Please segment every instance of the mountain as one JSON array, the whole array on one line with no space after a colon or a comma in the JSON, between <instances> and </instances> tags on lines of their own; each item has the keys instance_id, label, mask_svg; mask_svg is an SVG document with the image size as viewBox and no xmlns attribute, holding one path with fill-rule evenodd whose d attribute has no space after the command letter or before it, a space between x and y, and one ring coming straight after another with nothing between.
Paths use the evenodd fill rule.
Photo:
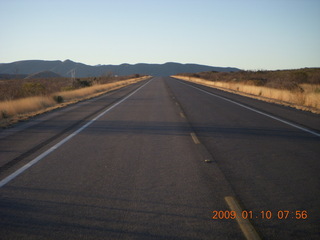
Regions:
<instances>
[{"instance_id":1,"label":"mountain","mask_svg":"<svg viewBox=\"0 0 320 240\"><path fill-rule=\"evenodd\" d=\"M43 71L41 72L40 72L28 75L25 79L31 79L46 78L58 78L62 76L54 72L50 71Z\"/></svg>"},{"instance_id":2,"label":"mountain","mask_svg":"<svg viewBox=\"0 0 320 240\"><path fill-rule=\"evenodd\" d=\"M152 64L140 63L136 64L106 65L100 65L92 66L81 63L74 62L70 60L60 61L29 60L28 60L20 61L9 63L4 63L0 64L0 74L25 74L29 75L41 72L49 71L64 77L70 77L72 72L74 71L76 77L85 77L100 76L112 73L112 74L121 76L135 74L142 74L156 76L168 76L180 73L191 73L209 71L229 72L234 71L238 71L241 69L234 68L216 67L194 64L185 64L170 62L163 64Z\"/></svg>"},{"instance_id":3,"label":"mountain","mask_svg":"<svg viewBox=\"0 0 320 240\"><path fill-rule=\"evenodd\" d=\"M4 80L17 79L23 79L27 77L29 75L25 74L5 74L7 73L1 74L0 72L0 80Z\"/></svg>"}]
</instances>

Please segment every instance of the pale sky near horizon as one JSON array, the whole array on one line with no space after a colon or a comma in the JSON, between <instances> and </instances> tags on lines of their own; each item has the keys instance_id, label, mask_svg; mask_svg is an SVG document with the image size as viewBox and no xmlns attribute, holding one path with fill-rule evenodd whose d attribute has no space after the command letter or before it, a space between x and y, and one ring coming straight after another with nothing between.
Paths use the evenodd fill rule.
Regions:
<instances>
[{"instance_id":1,"label":"pale sky near horizon","mask_svg":"<svg viewBox=\"0 0 320 240\"><path fill-rule=\"evenodd\" d=\"M214 66L235 67L254 70L265 69L288 69L310 67L320 67L320 0L165 0L10 0L0 0L0 20L1 24L0 41L0 63L6 63L15 61L36 59L47 60L64 60L69 59L91 65L103 64L140 63L162 63L169 62L194 63Z\"/></svg>"}]
</instances>

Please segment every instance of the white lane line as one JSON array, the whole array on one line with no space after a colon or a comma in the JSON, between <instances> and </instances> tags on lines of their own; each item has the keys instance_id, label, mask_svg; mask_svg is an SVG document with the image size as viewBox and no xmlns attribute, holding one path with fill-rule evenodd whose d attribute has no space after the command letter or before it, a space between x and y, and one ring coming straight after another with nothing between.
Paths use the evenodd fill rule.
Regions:
<instances>
[{"instance_id":1,"label":"white lane line","mask_svg":"<svg viewBox=\"0 0 320 240\"><path fill-rule=\"evenodd\" d=\"M0 182L0 188L7 184L8 183L22 173L35 164L54 151L78 134L98 119L126 100L141 89L142 88L154 80L151 80L146 83L124 98L110 107L108 108L97 116L84 125L74 132L56 144L52 147L41 154L22 167L17 170L2 180Z\"/></svg>"},{"instance_id":2,"label":"white lane line","mask_svg":"<svg viewBox=\"0 0 320 240\"><path fill-rule=\"evenodd\" d=\"M234 197L230 196L226 196L225 199L230 209L236 213L236 220L241 229L247 240L261 240L260 236L259 235L253 226L248 219L246 219L242 218L242 211L243 211L238 202Z\"/></svg>"},{"instance_id":3,"label":"white lane line","mask_svg":"<svg viewBox=\"0 0 320 240\"><path fill-rule=\"evenodd\" d=\"M309 133L314 135L318 137L320 137L320 134L316 132L303 127L287 121L277 117L271 115L260 111L253 108L249 107L237 102L221 96L214 94L204 90L179 81L178 82L180 83L198 90L208 94L224 100L232 103L247 109L257 113L273 119L288 125L301 130Z\"/></svg>"},{"instance_id":4,"label":"white lane line","mask_svg":"<svg viewBox=\"0 0 320 240\"><path fill-rule=\"evenodd\" d=\"M195 144L200 144L200 142L195 133L191 132L193 133L190 133L191 136Z\"/></svg>"},{"instance_id":5,"label":"white lane line","mask_svg":"<svg viewBox=\"0 0 320 240\"><path fill-rule=\"evenodd\" d=\"M180 112L180 116L183 118L185 118L185 116L183 112Z\"/></svg>"}]
</instances>

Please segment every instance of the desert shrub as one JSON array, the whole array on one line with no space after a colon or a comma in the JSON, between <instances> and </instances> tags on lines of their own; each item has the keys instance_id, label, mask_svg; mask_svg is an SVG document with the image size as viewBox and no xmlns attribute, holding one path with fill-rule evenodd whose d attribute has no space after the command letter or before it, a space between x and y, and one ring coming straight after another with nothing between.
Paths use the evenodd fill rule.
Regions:
<instances>
[{"instance_id":1,"label":"desert shrub","mask_svg":"<svg viewBox=\"0 0 320 240\"><path fill-rule=\"evenodd\" d=\"M61 87L60 91L70 91L75 90L75 87L71 86L64 86L66 87Z\"/></svg>"},{"instance_id":2,"label":"desert shrub","mask_svg":"<svg viewBox=\"0 0 320 240\"><path fill-rule=\"evenodd\" d=\"M74 81L69 78L63 78L65 77L57 78L52 78L30 79L0 79L0 101L5 101L23 98L32 96L47 95L53 94L57 92L64 91L69 91L95 85L115 82L128 79L135 78L136 75L131 75L127 76L115 76L91 77L81 78ZM141 77L142 75L138 75Z\"/></svg>"},{"instance_id":3,"label":"desert shrub","mask_svg":"<svg viewBox=\"0 0 320 240\"><path fill-rule=\"evenodd\" d=\"M53 99L56 101L54 102L61 103L64 101L64 100L62 96L58 95L59 96L53 96Z\"/></svg>"},{"instance_id":4,"label":"desert shrub","mask_svg":"<svg viewBox=\"0 0 320 240\"><path fill-rule=\"evenodd\" d=\"M293 72L292 81L293 81L297 83L303 83L308 82L308 74L306 72L302 71L296 71L298 72Z\"/></svg>"},{"instance_id":5,"label":"desert shrub","mask_svg":"<svg viewBox=\"0 0 320 240\"><path fill-rule=\"evenodd\" d=\"M8 118L9 116L6 110L2 110L1 113L1 118L4 119Z\"/></svg>"},{"instance_id":6,"label":"desert shrub","mask_svg":"<svg viewBox=\"0 0 320 240\"><path fill-rule=\"evenodd\" d=\"M264 86L266 82L266 80L264 79L252 79L246 82L246 83L250 85L259 86Z\"/></svg>"},{"instance_id":7,"label":"desert shrub","mask_svg":"<svg viewBox=\"0 0 320 240\"><path fill-rule=\"evenodd\" d=\"M46 93L46 89L43 84L35 82L27 82L23 84L21 88L21 95L25 97L33 96L44 95Z\"/></svg>"},{"instance_id":8,"label":"desert shrub","mask_svg":"<svg viewBox=\"0 0 320 240\"><path fill-rule=\"evenodd\" d=\"M92 82L88 80L80 79L76 79L73 83L73 87L78 88L80 88L92 86Z\"/></svg>"},{"instance_id":9,"label":"desert shrub","mask_svg":"<svg viewBox=\"0 0 320 240\"><path fill-rule=\"evenodd\" d=\"M278 80L273 80L275 81L270 81L265 85L268 87L276 89L288 90L294 92L304 92L303 88L302 88L295 82L291 81L287 81L283 80L284 81Z\"/></svg>"},{"instance_id":10,"label":"desert shrub","mask_svg":"<svg viewBox=\"0 0 320 240\"><path fill-rule=\"evenodd\" d=\"M180 74L178 75L189 77L196 77L215 82L215 81L222 82L242 83L257 86L264 86L276 89L283 89L296 92L303 92L303 89L299 85L304 83L315 84L320 84L320 68L303 68L305 69L282 70L270 71L266 70L252 71L222 72L210 72L188 73Z\"/></svg>"},{"instance_id":11,"label":"desert shrub","mask_svg":"<svg viewBox=\"0 0 320 240\"><path fill-rule=\"evenodd\" d=\"M200 78L200 75L195 73L194 75L193 73L193 77Z\"/></svg>"}]
</instances>

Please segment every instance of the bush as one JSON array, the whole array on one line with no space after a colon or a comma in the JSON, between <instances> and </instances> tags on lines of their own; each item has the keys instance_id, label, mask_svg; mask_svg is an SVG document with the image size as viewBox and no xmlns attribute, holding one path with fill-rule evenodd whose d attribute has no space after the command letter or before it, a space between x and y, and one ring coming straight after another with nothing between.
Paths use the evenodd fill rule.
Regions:
<instances>
[{"instance_id":1,"label":"bush","mask_svg":"<svg viewBox=\"0 0 320 240\"><path fill-rule=\"evenodd\" d=\"M72 86L64 86L66 87L61 87L61 89L59 90L64 91L69 91L74 90L76 89Z\"/></svg>"},{"instance_id":2,"label":"bush","mask_svg":"<svg viewBox=\"0 0 320 240\"><path fill-rule=\"evenodd\" d=\"M299 72L294 72L292 78L293 81L299 84L299 83L303 83L308 82L308 75L307 73L302 71L297 71Z\"/></svg>"},{"instance_id":3,"label":"bush","mask_svg":"<svg viewBox=\"0 0 320 240\"><path fill-rule=\"evenodd\" d=\"M73 87L78 88L80 88L92 86L92 82L88 80L86 80L76 79L73 83Z\"/></svg>"},{"instance_id":4,"label":"bush","mask_svg":"<svg viewBox=\"0 0 320 240\"><path fill-rule=\"evenodd\" d=\"M7 112L8 111L2 110L1 113L1 117L4 119L8 118L9 116Z\"/></svg>"},{"instance_id":5,"label":"bush","mask_svg":"<svg viewBox=\"0 0 320 240\"><path fill-rule=\"evenodd\" d=\"M53 99L58 103L62 103L64 100L62 96L53 96Z\"/></svg>"},{"instance_id":6,"label":"bush","mask_svg":"<svg viewBox=\"0 0 320 240\"><path fill-rule=\"evenodd\" d=\"M21 88L21 95L25 97L34 96L44 95L46 92L46 88L41 83L31 82L27 82L23 84Z\"/></svg>"},{"instance_id":7,"label":"bush","mask_svg":"<svg viewBox=\"0 0 320 240\"><path fill-rule=\"evenodd\" d=\"M252 79L246 82L246 83L250 85L259 86L264 86L266 81L263 79Z\"/></svg>"}]
</instances>

